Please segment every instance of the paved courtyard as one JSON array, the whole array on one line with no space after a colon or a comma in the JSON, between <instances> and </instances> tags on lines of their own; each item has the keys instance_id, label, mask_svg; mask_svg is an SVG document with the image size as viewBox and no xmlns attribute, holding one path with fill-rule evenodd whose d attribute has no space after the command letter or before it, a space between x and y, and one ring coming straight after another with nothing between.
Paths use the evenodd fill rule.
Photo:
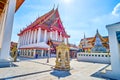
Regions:
<instances>
[{"instance_id":1,"label":"paved courtyard","mask_svg":"<svg viewBox=\"0 0 120 80\"><path fill-rule=\"evenodd\" d=\"M101 78L100 77L99 74L97 74L99 77L94 77L95 74L100 70L107 66L108 66L108 64L104 64L92 63L84 62L80 62L75 59L71 59L71 68L72 68L69 72L67 71L58 71L52 70L52 68L55 64L55 58L51 58L49 59L49 63L45 63L47 62L47 59L46 58L42 59L31 59L21 58L23 59L19 62L17 62L13 63L17 66L12 67L0 68L0 80L107 80L109 79Z\"/></svg>"}]
</instances>

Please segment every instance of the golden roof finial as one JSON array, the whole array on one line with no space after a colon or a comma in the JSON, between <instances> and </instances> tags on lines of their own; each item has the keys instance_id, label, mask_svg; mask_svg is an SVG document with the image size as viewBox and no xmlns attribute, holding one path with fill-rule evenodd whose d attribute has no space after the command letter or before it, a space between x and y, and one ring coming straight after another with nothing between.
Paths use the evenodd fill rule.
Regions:
<instances>
[{"instance_id":1,"label":"golden roof finial","mask_svg":"<svg viewBox=\"0 0 120 80\"><path fill-rule=\"evenodd\" d=\"M58 3L56 10L58 10L59 6L59 5Z\"/></svg>"},{"instance_id":2,"label":"golden roof finial","mask_svg":"<svg viewBox=\"0 0 120 80\"><path fill-rule=\"evenodd\" d=\"M97 28L96 32L99 33L98 29Z\"/></svg>"},{"instance_id":3,"label":"golden roof finial","mask_svg":"<svg viewBox=\"0 0 120 80\"><path fill-rule=\"evenodd\" d=\"M53 11L55 7L55 3L53 6Z\"/></svg>"}]
</instances>

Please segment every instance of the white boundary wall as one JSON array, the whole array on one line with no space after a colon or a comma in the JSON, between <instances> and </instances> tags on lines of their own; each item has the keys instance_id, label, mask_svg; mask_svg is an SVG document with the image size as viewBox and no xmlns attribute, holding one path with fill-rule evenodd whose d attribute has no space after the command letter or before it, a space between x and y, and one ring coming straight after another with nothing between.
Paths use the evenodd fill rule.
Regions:
<instances>
[{"instance_id":1,"label":"white boundary wall","mask_svg":"<svg viewBox=\"0 0 120 80\"><path fill-rule=\"evenodd\" d=\"M110 64L111 63L110 60L110 55L107 53L86 53L80 52L78 53L77 54L77 60L79 61L83 61L97 63L103 63Z\"/></svg>"}]
</instances>

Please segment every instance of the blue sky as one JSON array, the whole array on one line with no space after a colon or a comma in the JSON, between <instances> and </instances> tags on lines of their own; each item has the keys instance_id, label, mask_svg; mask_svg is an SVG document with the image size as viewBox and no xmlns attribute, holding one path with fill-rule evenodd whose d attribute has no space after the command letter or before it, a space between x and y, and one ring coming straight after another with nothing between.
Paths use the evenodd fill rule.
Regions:
<instances>
[{"instance_id":1,"label":"blue sky","mask_svg":"<svg viewBox=\"0 0 120 80\"><path fill-rule=\"evenodd\" d=\"M18 37L17 34L19 33L20 29L22 29L24 28L32 22L38 17L41 16L49 11L53 8L53 7L55 3L55 9L59 4L59 13L64 26L67 33L71 36L69 40L69 42L74 44L78 45L81 39L82 38L83 38L85 32L86 37L91 37L95 35L96 31L97 28L102 36L107 36L108 34L106 27L105 27L106 25L118 22L120 22L120 0L25 0L25 2L23 4L16 13L14 19L13 29L12 38L11 40L16 42L18 41Z\"/></svg>"}]
</instances>

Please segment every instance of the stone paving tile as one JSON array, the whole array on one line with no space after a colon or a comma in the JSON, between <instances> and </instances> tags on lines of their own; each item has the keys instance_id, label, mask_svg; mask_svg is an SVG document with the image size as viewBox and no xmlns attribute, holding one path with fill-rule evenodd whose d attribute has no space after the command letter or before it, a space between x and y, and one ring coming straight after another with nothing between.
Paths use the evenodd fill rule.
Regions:
<instances>
[{"instance_id":1,"label":"stone paving tile","mask_svg":"<svg viewBox=\"0 0 120 80\"><path fill-rule=\"evenodd\" d=\"M55 58L50 58L49 61L49 63L46 63L47 59L35 59L23 60L19 62L15 62L14 64L18 65L17 67L5 68L0 68L0 79L6 79L10 77L11 77L11 80L105 80L105 79L93 77L91 75L95 73L99 70L107 65L107 64L90 63L86 62L79 62L75 59L72 59L71 62L71 68L70 73L71 75L64 77L57 77L62 75L60 75L56 76L50 73L54 72L50 70L52 70L51 67L55 65Z\"/></svg>"}]
</instances>

